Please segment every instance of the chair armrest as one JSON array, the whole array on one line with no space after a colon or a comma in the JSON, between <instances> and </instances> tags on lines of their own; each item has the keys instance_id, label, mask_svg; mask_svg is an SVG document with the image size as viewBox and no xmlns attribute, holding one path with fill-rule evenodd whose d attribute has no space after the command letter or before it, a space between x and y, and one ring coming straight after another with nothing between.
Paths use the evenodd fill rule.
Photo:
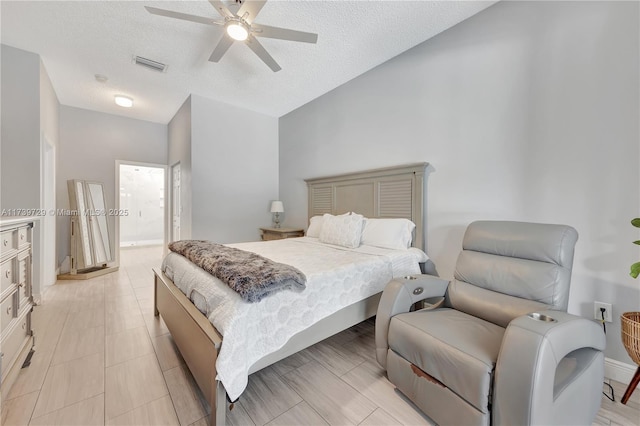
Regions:
<instances>
[{"instance_id":1,"label":"chair armrest","mask_svg":"<svg viewBox=\"0 0 640 426\"><path fill-rule=\"evenodd\" d=\"M400 313L408 312L413 304L428 298L437 297L441 297L445 294L449 281L430 275L412 275L414 276L403 278L397 278L389 282L385 288L381 297L378 308L375 327L376 351L376 356L378 361L383 368L386 368L386 359L388 347L388 334L389 324L392 317Z\"/></svg>"},{"instance_id":2,"label":"chair armrest","mask_svg":"<svg viewBox=\"0 0 640 426\"><path fill-rule=\"evenodd\" d=\"M564 409L567 413L583 412L584 419L572 418L572 424L591 423L596 412L590 413L592 406L598 409L604 372L604 351L606 343L605 336L599 324L585 318L558 311L549 310L537 313L543 317L532 318L535 314L524 315L513 320L506 329L497 362L495 374L493 418L495 424L556 424L559 410L553 404L569 404L579 405L578 410ZM570 394L581 395L577 400L571 402L571 397L557 398L567 386L572 386ZM563 367L557 368L567 355ZM584 395L574 388L583 389Z\"/></svg>"}]
</instances>

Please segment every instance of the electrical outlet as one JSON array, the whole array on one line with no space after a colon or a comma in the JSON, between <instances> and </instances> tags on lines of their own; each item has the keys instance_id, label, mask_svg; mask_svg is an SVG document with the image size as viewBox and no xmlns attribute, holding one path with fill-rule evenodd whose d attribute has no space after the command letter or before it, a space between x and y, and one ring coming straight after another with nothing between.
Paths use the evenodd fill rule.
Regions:
<instances>
[{"instance_id":1,"label":"electrical outlet","mask_svg":"<svg viewBox=\"0 0 640 426\"><path fill-rule=\"evenodd\" d=\"M605 310L604 315L605 322L612 322L612 304L606 303L596 301L594 304L594 319L601 321L602 317L601 307Z\"/></svg>"}]
</instances>

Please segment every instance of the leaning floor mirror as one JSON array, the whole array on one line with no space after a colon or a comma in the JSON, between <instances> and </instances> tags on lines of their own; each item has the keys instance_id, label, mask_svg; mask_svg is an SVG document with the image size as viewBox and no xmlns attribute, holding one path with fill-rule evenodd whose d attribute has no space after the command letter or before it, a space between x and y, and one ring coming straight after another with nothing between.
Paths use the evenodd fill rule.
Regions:
<instances>
[{"instance_id":1,"label":"leaning floor mirror","mask_svg":"<svg viewBox=\"0 0 640 426\"><path fill-rule=\"evenodd\" d=\"M114 260L113 250L111 245L107 217L108 210L105 199L103 185L100 183L74 179L68 181L68 187L71 216L71 254L70 273L59 276L60 279L87 279L114 271L119 268L108 264Z\"/></svg>"}]
</instances>

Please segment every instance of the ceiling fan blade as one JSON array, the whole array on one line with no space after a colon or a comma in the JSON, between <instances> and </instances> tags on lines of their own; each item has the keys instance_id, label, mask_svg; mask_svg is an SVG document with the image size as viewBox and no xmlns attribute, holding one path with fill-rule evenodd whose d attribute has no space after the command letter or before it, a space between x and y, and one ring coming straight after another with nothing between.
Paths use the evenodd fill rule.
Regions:
<instances>
[{"instance_id":1,"label":"ceiling fan blade","mask_svg":"<svg viewBox=\"0 0 640 426\"><path fill-rule=\"evenodd\" d=\"M219 62L219 61L233 43L234 40L225 33L220 40L209 58L209 61L214 62Z\"/></svg>"},{"instance_id":2,"label":"ceiling fan blade","mask_svg":"<svg viewBox=\"0 0 640 426\"><path fill-rule=\"evenodd\" d=\"M257 15L263 7L267 0L245 0L240 8L236 15L244 19L247 23L251 24L255 19Z\"/></svg>"},{"instance_id":3,"label":"ceiling fan blade","mask_svg":"<svg viewBox=\"0 0 640 426\"><path fill-rule=\"evenodd\" d=\"M247 46L274 72L281 70L281 67L277 63L265 49L258 41L255 37L250 37L246 41Z\"/></svg>"},{"instance_id":4,"label":"ceiling fan blade","mask_svg":"<svg viewBox=\"0 0 640 426\"><path fill-rule=\"evenodd\" d=\"M214 19L172 11L153 7L145 6L145 8L149 13L162 16L184 20L192 22L200 23L208 25L223 25L223 22L215 21Z\"/></svg>"},{"instance_id":5,"label":"ceiling fan blade","mask_svg":"<svg viewBox=\"0 0 640 426\"><path fill-rule=\"evenodd\" d=\"M235 16L225 5L221 0L209 0L209 2L218 12L223 18L231 17Z\"/></svg>"},{"instance_id":6,"label":"ceiling fan blade","mask_svg":"<svg viewBox=\"0 0 640 426\"><path fill-rule=\"evenodd\" d=\"M318 36L317 34L288 29L257 24L253 24L251 27L253 36L262 37L310 43L316 43Z\"/></svg>"}]
</instances>

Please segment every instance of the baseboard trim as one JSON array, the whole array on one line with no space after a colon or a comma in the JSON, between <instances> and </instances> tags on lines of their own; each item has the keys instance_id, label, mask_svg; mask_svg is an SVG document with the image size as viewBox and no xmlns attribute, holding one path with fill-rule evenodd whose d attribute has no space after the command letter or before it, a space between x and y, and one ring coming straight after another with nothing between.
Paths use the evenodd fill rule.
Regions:
<instances>
[{"instance_id":1,"label":"baseboard trim","mask_svg":"<svg viewBox=\"0 0 640 426\"><path fill-rule=\"evenodd\" d=\"M33 296L32 294L34 305L41 305L42 303L42 294L40 293L33 293Z\"/></svg>"},{"instance_id":2,"label":"baseboard trim","mask_svg":"<svg viewBox=\"0 0 640 426\"><path fill-rule=\"evenodd\" d=\"M605 378L610 379L626 384L630 383L637 368L637 366L625 363L609 358L605 358Z\"/></svg>"}]
</instances>

